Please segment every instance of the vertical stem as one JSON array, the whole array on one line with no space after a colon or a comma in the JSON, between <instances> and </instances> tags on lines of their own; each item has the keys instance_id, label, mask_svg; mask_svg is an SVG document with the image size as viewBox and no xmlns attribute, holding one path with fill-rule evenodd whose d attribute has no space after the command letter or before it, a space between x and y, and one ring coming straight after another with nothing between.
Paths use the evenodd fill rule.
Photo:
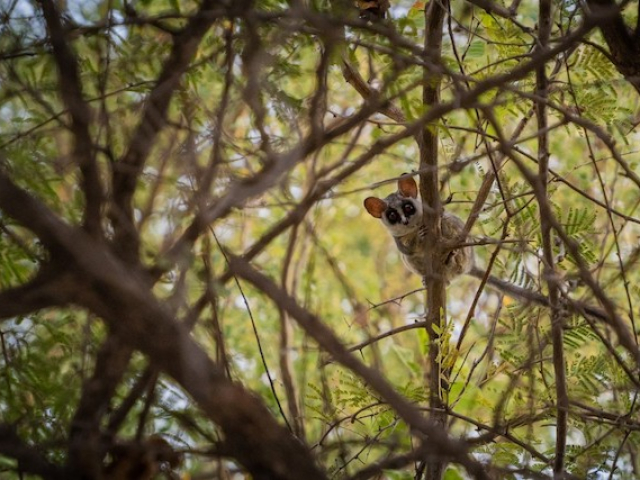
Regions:
<instances>
[{"instance_id":1,"label":"vertical stem","mask_svg":"<svg viewBox=\"0 0 640 480\"><path fill-rule=\"evenodd\" d=\"M555 477L560 476L563 470L566 445L568 405L568 396L566 384L565 363L563 345L562 315L559 306L559 294L555 271L552 238L552 227L548 217L541 214L541 222L543 257L543 275L547 282L549 299L551 310L551 328L556 395L557 399L556 412L557 423L556 428L556 452L553 469ZM547 198L549 143L546 112L546 99L548 95L548 78L547 78L544 64L536 70L536 93L540 100L537 103L538 149L538 158L539 164L538 179L543 196ZM543 49L548 47L551 28L551 0L541 0L539 4L539 48Z\"/></svg>"},{"instance_id":2,"label":"vertical stem","mask_svg":"<svg viewBox=\"0 0 640 480\"><path fill-rule=\"evenodd\" d=\"M118 385L122 380L130 361L133 350L128 346L123 344L113 333L109 333L106 340L100 347L97 355L93 374L83 385L80 399L71 422L69 435L67 468L73 473L72 478L100 478L100 472L105 452L101 437L101 425Z\"/></svg>"},{"instance_id":3,"label":"vertical stem","mask_svg":"<svg viewBox=\"0 0 640 480\"><path fill-rule=\"evenodd\" d=\"M304 423L300 412L298 394L295 386L293 372L293 364L290 353L291 344L293 332L291 321L284 309L279 308L280 320L279 357L280 372L286 396L288 411L293 429L293 433L302 441L304 441L305 435ZM295 225L292 229L281 274L281 285L284 290L289 290L293 296L294 293L293 289L289 289L289 269L292 261L294 250L298 236L298 225Z\"/></svg>"},{"instance_id":4,"label":"vertical stem","mask_svg":"<svg viewBox=\"0 0 640 480\"><path fill-rule=\"evenodd\" d=\"M433 241L426 242L427 255L432 260L427 263L427 270L424 280L427 290L426 304L427 318L427 331L429 338L429 403L431 419L444 429L446 424L445 401L444 393L448 387L441 373L441 356L440 333L446 321L446 293L443 278L443 265L441 261L441 205L439 194L438 165L438 130L433 124L425 127L419 139L420 161L420 191L424 206L424 223L427 228L427 237ZM444 16L448 9L448 0L429 2L425 10L425 50L427 55L436 61L441 57ZM423 104L428 107L437 104L440 99L441 74L424 70ZM426 459L426 480L441 480L446 464L443 458L431 457Z\"/></svg>"}]
</instances>

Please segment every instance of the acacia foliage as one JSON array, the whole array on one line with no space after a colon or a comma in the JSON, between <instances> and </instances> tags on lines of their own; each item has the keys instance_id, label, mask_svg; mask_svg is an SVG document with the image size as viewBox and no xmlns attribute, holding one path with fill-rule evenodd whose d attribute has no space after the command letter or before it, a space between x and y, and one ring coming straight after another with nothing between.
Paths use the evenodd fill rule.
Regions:
<instances>
[{"instance_id":1,"label":"acacia foliage","mask_svg":"<svg viewBox=\"0 0 640 480\"><path fill-rule=\"evenodd\" d=\"M547 12L536 3L445 2L441 50L434 51L424 37L430 4L394 1L385 21L366 22L349 2L96 1L92 3L14 0L3 4L0 43L0 350L0 466L10 479L25 473L44 478L118 478L188 474L195 478L228 478L235 473L256 478L422 478L425 458L446 463L445 478L548 478L554 472L578 478L638 478L638 274L637 94L628 64L622 65L611 27L638 21L631 7L618 16L614 3L559 1ZM470 236L483 279L466 276L448 285L443 324L427 328L421 282L402 267L392 239L361 207L363 197L393 192L396 177L419 168L419 135L426 128L437 136L439 195L448 210L464 218L477 214ZM440 81L440 101L425 105L425 74ZM446 412L445 428L432 421L434 405ZM442 376L438 392L428 391L432 376ZM437 347L436 369L428 356Z\"/></svg>"}]
</instances>

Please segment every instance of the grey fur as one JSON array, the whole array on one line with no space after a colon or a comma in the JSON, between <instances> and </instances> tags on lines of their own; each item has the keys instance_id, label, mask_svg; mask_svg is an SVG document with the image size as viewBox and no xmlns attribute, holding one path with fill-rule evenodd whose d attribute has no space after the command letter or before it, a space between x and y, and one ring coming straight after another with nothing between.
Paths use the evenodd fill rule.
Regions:
<instances>
[{"instance_id":1,"label":"grey fur","mask_svg":"<svg viewBox=\"0 0 640 480\"><path fill-rule=\"evenodd\" d=\"M426 228L423 224L423 212L422 203L416 198L403 195L400 190L388 196L383 200L371 197L365 200L365 207L371 215L381 220L393 237L405 265L413 272L424 277L427 271L426 243L429 241L426 237ZM474 264L473 247L466 246L451 250L443 260L444 264L444 280L448 283L456 276L470 271ZM464 223L459 217L444 211L442 218L441 226L442 236L445 241L449 242L457 238L464 228ZM413 206L414 212L407 216L404 211L408 202ZM393 222L388 218L389 212L393 212L397 221Z\"/></svg>"}]
</instances>

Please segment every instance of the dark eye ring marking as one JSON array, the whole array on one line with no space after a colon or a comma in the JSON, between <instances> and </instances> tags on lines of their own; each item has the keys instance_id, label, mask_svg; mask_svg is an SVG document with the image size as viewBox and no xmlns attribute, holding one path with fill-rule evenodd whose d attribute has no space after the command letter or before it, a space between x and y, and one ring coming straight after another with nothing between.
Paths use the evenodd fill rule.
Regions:
<instances>
[{"instance_id":1,"label":"dark eye ring marking","mask_svg":"<svg viewBox=\"0 0 640 480\"><path fill-rule=\"evenodd\" d=\"M416 208L415 207L412 203L408 202L404 202L402 206L403 210L406 215L412 215L416 212Z\"/></svg>"},{"instance_id":2,"label":"dark eye ring marking","mask_svg":"<svg viewBox=\"0 0 640 480\"><path fill-rule=\"evenodd\" d=\"M390 224L395 224L400 220L400 216L397 211L393 209L390 209L385 212L385 214Z\"/></svg>"}]
</instances>

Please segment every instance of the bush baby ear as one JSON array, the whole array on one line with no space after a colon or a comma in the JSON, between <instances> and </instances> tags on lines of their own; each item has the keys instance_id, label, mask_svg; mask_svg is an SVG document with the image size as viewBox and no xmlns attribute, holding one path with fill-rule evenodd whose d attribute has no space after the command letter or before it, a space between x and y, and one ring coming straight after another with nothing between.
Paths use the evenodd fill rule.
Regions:
<instances>
[{"instance_id":1,"label":"bush baby ear","mask_svg":"<svg viewBox=\"0 0 640 480\"><path fill-rule=\"evenodd\" d=\"M381 218L382 214L386 210L387 206L386 202L381 199L374 197L369 197L364 200L364 206L367 211L371 215L376 218Z\"/></svg>"},{"instance_id":2,"label":"bush baby ear","mask_svg":"<svg viewBox=\"0 0 640 480\"><path fill-rule=\"evenodd\" d=\"M409 175L403 175L398 181L398 189L401 194L406 197L417 198L418 192L418 188L416 183L413 177Z\"/></svg>"}]
</instances>

